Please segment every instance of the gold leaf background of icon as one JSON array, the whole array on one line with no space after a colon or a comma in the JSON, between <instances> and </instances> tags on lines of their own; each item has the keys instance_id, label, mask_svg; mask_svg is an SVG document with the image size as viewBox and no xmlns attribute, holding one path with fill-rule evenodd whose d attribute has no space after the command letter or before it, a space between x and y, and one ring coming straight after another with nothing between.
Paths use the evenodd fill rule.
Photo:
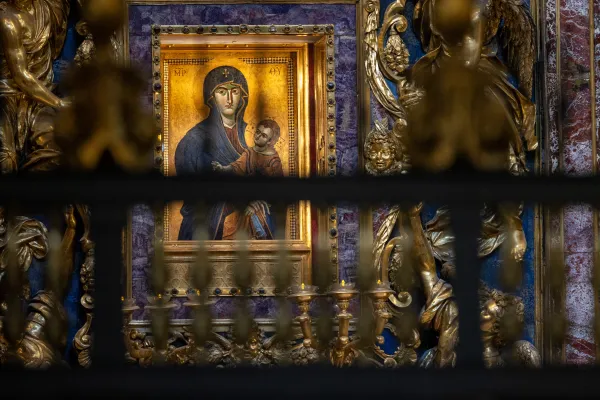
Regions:
<instances>
[{"instance_id":1,"label":"gold leaf background of icon","mask_svg":"<svg viewBox=\"0 0 600 400\"><path fill-rule=\"evenodd\" d=\"M191 128L208 116L209 108L204 104L203 91L203 82L207 74L216 67L227 65L237 68L244 74L248 83L249 96L244 118L247 125L245 136L247 146L252 148L254 131L259 122L264 119L274 119L281 128L280 137L275 147L280 156L285 176L290 174L290 163L297 163L296 159L290 161L290 153L294 154L297 147L297 136L290 142L290 122L296 127L297 111L294 96L296 87L292 85L294 92L290 93L290 84L294 85L295 65L290 76L287 65L282 59L290 59L290 52L278 50L246 50L238 49L234 52L224 49L187 51L163 49L163 60L176 59L208 59L204 62L170 66L166 75L168 90L164 103L166 110L168 135L165 135L167 174L175 176L175 151L179 142ZM168 233L178 232L182 219L179 210L181 206L180 201L169 204ZM246 59L268 59L278 59L272 63L248 63Z\"/></svg>"}]
</instances>

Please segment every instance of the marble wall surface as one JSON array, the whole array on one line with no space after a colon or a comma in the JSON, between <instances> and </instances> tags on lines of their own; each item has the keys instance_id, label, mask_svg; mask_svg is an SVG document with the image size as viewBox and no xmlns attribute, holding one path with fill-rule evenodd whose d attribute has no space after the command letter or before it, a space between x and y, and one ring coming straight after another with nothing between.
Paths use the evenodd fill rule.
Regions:
<instances>
[{"instance_id":1,"label":"marble wall surface","mask_svg":"<svg viewBox=\"0 0 600 400\"><path fill-rule=\"evenodd\" d=\"M593 89L598 87L598 61L600 57L600 32L598 28L600 20L600 2L596 0L546 0L546 33L547 37L546 56L547 79L546 84L549 114L550 161L552 171L575 176L589 175L595 172L598 160L594 160L592 146L596 145L598 121L594 120L592 110L598 108L598 98L592 99ZM566 287L566 314L568 326L565 348L565 361L574 364L586 364L594 361L596 352L593 327L594 315L594 297L591 276L594 246L593 212L591 206L584 204L572 204L564 209L564 245L567 274ZM595 82L591 82L593 70L595 74Z\"/></svg>"}]
</instances>

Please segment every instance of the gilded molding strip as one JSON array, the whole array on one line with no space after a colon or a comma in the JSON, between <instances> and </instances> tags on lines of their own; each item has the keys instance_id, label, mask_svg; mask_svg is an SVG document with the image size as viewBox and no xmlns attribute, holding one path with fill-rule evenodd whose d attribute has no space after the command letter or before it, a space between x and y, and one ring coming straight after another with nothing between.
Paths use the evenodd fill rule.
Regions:
<instances>
[{"instance_id":1,"label":"gilded molding strip","mask_svg":"<svg viewBox=\"0 0 600 400\"><path fill-rule=\"evenodd\" d=\"M596 109L597 105L596 96L596 83L595 40L595 27L594 0L589 0L589 9L588 13L589 17L590 71L590 97L592 157L592 171L593 175L597 175L597 165L598 161L597 148L598 142L597 133L597 116ZM600 325L597 320L600 318L600 307L598 295L598 289L594 276L599 273L596 269L600 268L598 264L599 250L598 239L599 241L599 214L596 205L592 205L593 211L592 222L593 220L593 250L592 279L594 287L594 312L596 321L594 325L595 341L596 352L595 353L595 359L596 363L600 362L600 343L597 341L600 336Z\"/></svg>"},{"instance_id":2,"label":"gilded molding strip","mask_svg":"<svg viewBox=\"0 0 600 400\"><path fill-rule=\"evenodd\" d=\"M557 131L559 138L559 174L564 174L564 137L562 115L563 100L562 97L562 56L561 51L562 47L561 42L561 0L556 0L556 8L555 12L556 18L556 38L557 92ZM560 207L560 214L559 235L560 239L560 252L561 253L563 265L565 261L564 240L564 207ZM560 314L564 314L564 307L566 298L566 287L563 287L557 310ZM560 359L561 363L566 363L566 342L564 338L561 344Z\"/></svg>"},{"instance_id":3,"label":"gilded molding strip","mask_svg":"<svg viewBox=\"0 0 600 400\"><path fill-rule=\"evenodd\" d=\"M596 89L595 56L595 45L594 41L595 37L594 3L594 0L589 0L589 29L590 51L590 94L591 100L590 104L591 112L591 124L592 156L592 172L595 176L597 172L597 135L596 128L597 130L596 111ZM594 239L596 239L597 235L594 235Z\"/></svg>"},{"instance_id":4,"label":"gilded molding strip","mask_svg":"<svg viewBox=\"0 0 600 400\"><path fill-rule=\"evenodd\" d=\"M536 122L536 133L544 144L538 147L535 153L535 169L534 174L539 175L543 173L542 147L546 147L547 140L544 134L547 130L547 96L545 96L546 82L545 54L546 23L540 23L545 20L545 1L530 0L530 8L534 11L533 16L536 27L537 59L539 65L544 65L543 69L538 68L534 70L538 102L542 102L542 109L544 113ZM544 227L544 218L543 205L535 204L534 216L535 220L534 231L534 300L535 304L534 309L535 328L534 343L537 349L543 351L544 345L544 326L543 322L544 314L543 298L542 296L544 284L542 242Z\"/></svg>"}]
</instances>

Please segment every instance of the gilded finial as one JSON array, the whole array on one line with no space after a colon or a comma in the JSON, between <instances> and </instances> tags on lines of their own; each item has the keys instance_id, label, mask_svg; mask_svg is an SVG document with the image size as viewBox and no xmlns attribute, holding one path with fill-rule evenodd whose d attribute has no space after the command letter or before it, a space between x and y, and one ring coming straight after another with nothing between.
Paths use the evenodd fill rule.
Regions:
<instances>
[{"instance_id":1,"label":"gilded finial","mask_svg":"<svg viewBox=\"0 0 600 400\"><path fill-rule=\"evenodd\" d=\"M345 280L342 280L341 282L341 286L344 287L346 283L345 284Z\"/></svg>"},{"instance_id":2,"label":"gilded finial","mask_svg":"<svg viewBox=\"0 0 600 400\"><path fill-rule=\"evenodd\" d=\"M301 285L301 289L304 290L305 289L305 285L303 282Z\"/></svg>"},{"instance_id":3,"label":"gilded finial","mask_svg":"<svg viewBox=\"0 0 600 400\"><path fill-rule=\"evenodd\" d=\"M381 285L382 283L383 282L379 279L377 282L378 285Z\"/></svg>"}]
</instances>

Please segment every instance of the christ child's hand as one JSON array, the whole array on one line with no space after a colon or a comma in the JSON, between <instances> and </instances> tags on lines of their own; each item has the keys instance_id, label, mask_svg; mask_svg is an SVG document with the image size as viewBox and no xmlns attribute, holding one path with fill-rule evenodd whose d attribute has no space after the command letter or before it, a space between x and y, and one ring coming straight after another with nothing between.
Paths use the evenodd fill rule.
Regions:
<instances>
[{"instance_id":1,"label":"christ child's hand","mask_svg":"<svg viewBox=\"0 0 600 400\"><path fill-rule=\"evenodd\" d=\"M219 163L215 161L213 161L212 164L213 170L219 172L223 172L225 168Z\"/></svg>"}]
</instances>

